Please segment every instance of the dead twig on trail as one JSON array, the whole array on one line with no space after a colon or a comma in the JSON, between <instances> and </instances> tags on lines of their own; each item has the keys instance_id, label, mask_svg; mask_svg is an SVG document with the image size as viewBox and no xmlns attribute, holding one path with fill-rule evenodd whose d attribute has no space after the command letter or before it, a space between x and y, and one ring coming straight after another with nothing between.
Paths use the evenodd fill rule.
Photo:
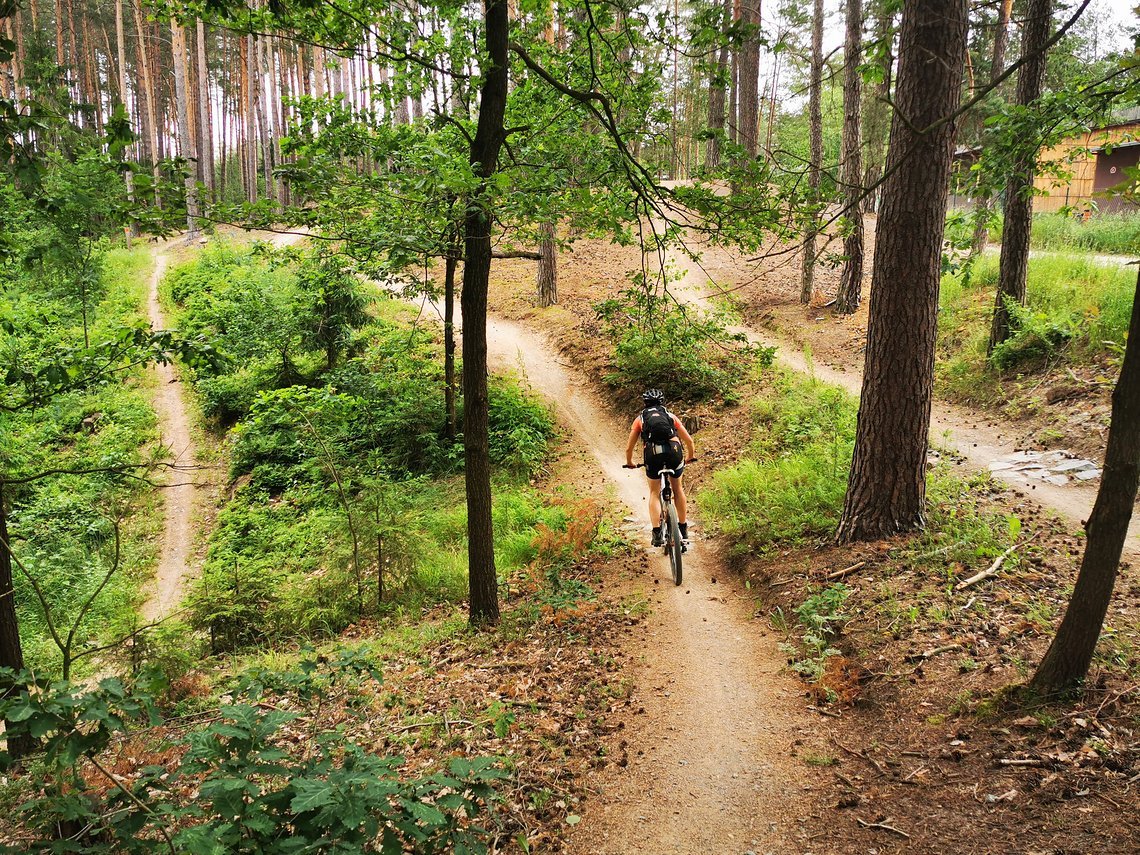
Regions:
<instances>
[{"instance_id":1,"label":"dead twig on trail","mask_svg":"<svg viewBox=\"0 0 1140 855\"><path fill-rule=\"evenodd\" d=\"M862 758L869 763L883 776L888 776L888 772L882 764L865 751L856 751L846 746L832 734L831 738L835 745L845 752L854 757Z\"/></svg>"},{"instance_id":2,"label":"dead twig on trail","mask_svg":"<svg viewBox=\"0 0 1140 855\"><path fill-rule=\"evenodd\" d=\"M1043 760L1035 758L1014 759L1006 758L1002 758L998 760L999 765L1011 767L1036 767L1045 765Z\"/></svg>"},{"instance_id":3,"label":"dead twig on trail","mask_svg":"<svg viewBox=\"0 0 1140 855\"><path fill-rule=\"evenodd\" d=\"M843 578L861 569L866 565L866 561L860 561L850 566L827 574L825 578L828 580L835 580Z\"/></svg>"},{"instance_id":4,"label":"dead twig on trail","mask_svg":"<svg viewBox=\"0 0 1140 855\"><path fill-rule=\"evenodd\" d=\"M1036 538L1038 533L1034 533L1031 537L1011 546L995 559L990 567L958 583L954 588L955 592L964 590L980 582L997 575L1007 558L1017 549L1026 545Z\"/></svg>"},{"instance_id":5,"label":"dead twig on trail","mask_svg":"<svg viewBox=\"0 0 1140 855\"><path fill-rule=\"evenodd\" d=\"M897 834L906 839L910 839L910 835L906 832L890 824L894 819L888 818L880 822L868 822L860 818L856 817L857 823L864 828L885 830Z\"/></svg>"},{"instance_id":6,"label":"dead twig on trail","mask_svg":"<svg viewBox=\"0 0 1140 855\"><path fill-rule=\"evenodd\" d=\"M952 643L944 645L916 654L910 654L905 657L908 662L916 662L928 660L944 653L961 649L962 645L958 643Z\"/></svg>"}]
</instances>

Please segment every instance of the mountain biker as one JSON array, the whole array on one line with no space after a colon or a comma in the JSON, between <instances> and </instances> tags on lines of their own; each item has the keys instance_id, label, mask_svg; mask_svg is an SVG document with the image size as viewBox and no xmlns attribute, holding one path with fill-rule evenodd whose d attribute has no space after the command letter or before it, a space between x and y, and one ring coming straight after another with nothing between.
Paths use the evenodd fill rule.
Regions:
<instances>
[{"instance_id":1,"label":"mountain biker","mask_svg":"<svg viewBox=\"0 0 1140 855\"><path fill-rule=\"evenodd\" d=\"M644 443L644 461L650 489L649 504L650 521L654 524L652 535L652 546L662 546L660 479L662 469L672 469L675 473L670 479L682 540L687 542L686 500L682 480L684 464L696 460L694 441L681 420L666 409L664 393L659 389L648 389L642 396L645 406L642 412L632 423L626 450L626 466L633 467L633 452L639 439Z\"/></svg>"}]
</instances>

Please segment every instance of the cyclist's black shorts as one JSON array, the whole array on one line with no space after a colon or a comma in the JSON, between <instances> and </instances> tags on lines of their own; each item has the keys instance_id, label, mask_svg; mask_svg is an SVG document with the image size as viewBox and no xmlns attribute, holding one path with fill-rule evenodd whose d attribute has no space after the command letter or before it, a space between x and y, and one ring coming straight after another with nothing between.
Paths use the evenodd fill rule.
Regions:
<instances>
[{"instance_id":1,"label":"cyclist's black shorts","mask_svg":"<svg viewBox=\"0 0 1140 855\"><path fill-rule=\"evenodd\" d=\"M674 477L680 477L684 467L684 455L681 442L675 438L667 443L659 444L650 442L645 444L644 458L647 477L653 481L660 477L662 469L674 469Z\"/></svg>"}]
</instances>

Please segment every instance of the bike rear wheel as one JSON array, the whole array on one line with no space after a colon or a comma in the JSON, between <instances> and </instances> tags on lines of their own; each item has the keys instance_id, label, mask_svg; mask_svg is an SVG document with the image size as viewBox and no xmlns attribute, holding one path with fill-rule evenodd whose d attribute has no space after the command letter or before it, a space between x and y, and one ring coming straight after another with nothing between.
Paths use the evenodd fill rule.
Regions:
<instances>
[{"instance_id":1,"label":"bike rear wheel","mask_svg":"<svg viewBox=\"0 0 1140 855\"><path fill-rule=\"evenodd\" d=\"M678 586L682 583L682 558L683 546L676 509L670 502L666 507L665 551L669 558L674 584Z\"/></svg>"}]
</instances>

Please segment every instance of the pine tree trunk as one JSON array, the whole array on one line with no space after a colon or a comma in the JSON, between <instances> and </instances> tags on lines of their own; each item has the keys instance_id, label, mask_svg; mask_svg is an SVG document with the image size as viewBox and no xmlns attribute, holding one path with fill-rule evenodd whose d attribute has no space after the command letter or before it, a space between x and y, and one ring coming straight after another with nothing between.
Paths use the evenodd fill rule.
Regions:
<instances>
[{"instance_id":1,"label":"pine tree trunk","mask_svg":"<svg viewBox=\"0 0 1140 855\"><path fill-rule=\"evenodd\" d=\"M948 119L959 105L966 41L967 0L915 0L904 5L897 96L876 245L864 373L852 468L836 539L841 542L873 539L921 527L924 519L926 457L932 397L935 340L942 247L954 138L954 123Z\"/></svg>"},{"instance_id":2,"label":"pine tree trunk","mask_svg":"<svg viewBox=\"0 0 1140 855\"><path fill-rule=\"evenodd\" d=\"M215 174L211 106L209 87L209 76L206 58L206 31L204 21L199 18L196 22L196 59L198 84L199 130L199 151L203 181L208 196L213 197L215 188Z\"/></svg>"},{"instance_id":3,"label":"pine tree trunk","mask_svg":"<svg viewBox=\"0 0 1140 855\"><path fill-rule=\"evenodd\" d=\"M153 86L146 44L146 34L144 29L140 7L141 0L131 0L132 9L137 36L137 58L142 87L142 96L145 107L147 128L154 183L155 203L157 208L161 209L162 205L160 181L161 179L160 156Z\"/></svg>"},{"instance_id":4,"label":"pine tree trunk","mask_svg":"<svg viewBox=\"0 0 1140 855\"><path fill-rule=\"evenodd\" d=\"M13 565L10 549L11 541L8 528L3 483L0 480L0 667L9 668L18 673L25 669L17 615L14 602ZM20 759L35 750L35 741L30 737L24 736L17 739L8 739L7 744L8 755L14 759ZM7 693L18 693L24 686L17 684L1 688Z\"/></svg>"},{"instance_id":5,"label":"pine tree trunk","mask_svg":"<svg viewBox=\"0 0 1140 855\"><path fill-rule=\"evenodd\" d=\"M448 438L454 439L457 434L456 392L455 371L455 350L456 352L454 313L455 301L455 274L461 248L457 243L449 249L445 259L444 300L444 348L446 428Z\"/></svg>"},{"instance_id":6,"label":"pine tree trunk","mask_svg":"<svg viewBox=\"0 0 1140 855\"><path fill-rule=\"evenodd\" d=\"M990 83L993 87L1004 70L1005 56L1008 43L1008 29L1012 8L1012 0L1001 0L996 25L991 63ZM979 195L975 202L974 219L974 230L969 257L970 260L974 259L984 250L989 238L989 221L994 205L993 199L988 195Z\"/></svg>"},{"instance_id":7,"label":"pine tree trunk","mask_svg":"<svg viewBox=\"0 0 1140 855\"><path fill-rule=\"evenodd\" d=\"M272 144L273 131L270 120L272 112L267 102L267 87L272 85L268 78L269 72L266 61L266 37L255 37L253 41L256 62L255 83L257 120L261 147L262 165L265 187L265 198L271 201L276 201L277 195L273 170L274 164Z\"/></svg>"},{"instance_id":8,"label":"pine tree trunk","mask_svg":"<svg viewBox=\"0 0 1140 855\"><path fill-rule=\"evenodd\" d=\"M835 308L836 314L853 314L858 308L861 302L864 259L864 231L861 207L862 178L860 110L861 106L862 20L861 0L846 0L846 25L844 69L844 118L841 159L845 201L844 246L843 253L845 257Z\"/></svg>"},{"instance_id":9,"label":"pine tree trunk","mask_svg":"<svg viewBox=\"0 0 1140 855\"><path fill-rule=\"evenodd\" d=\"M823 154L822 125L822 41L824 18L823 0L814 0L812 31L812 47L809 92L809 134L810 138L809 189L813 203L818 202ZM806 227L801 258L801 287L800 302L805 305L810 303L814 288L814 274L819 214L813 211L810 221Z\"/></svg>"},{"instance_id":10,"label":"pine tree trunk","mask_svg":"<svg viewBox=\"0 0 1140 855\"><path fill-rule=\"evenodd\" d=\"M256 81L254 36L249 35L242 38L243 56L243 79L245 98L245 114L244 131L246 162L247 200L253 204L258 198L258 179L259 173L256 138L257 132L255 85Z\"/></svg>"},{"instance_id":11,"label":"pine tree trunk","mask_svg":"<svg viewBox=\"0 0 1140 855\"><path fill-rule=\"evenodd\" d=\"M716 69L710 74L708 104L708 125L711 135L707 144L705 168L710 171L719 169L721 158L721 144L726 122L725 110L726 106L726 82L725 77L728 70L728 45L726 41L719 49ZM724 0L723 22L722 27L726 32L731 22L731 0Z\"/></svg>"},{"instance_id":12,"label":"pine tree trunk","mask_svg":"<svg viewBox=\"0 0 1140 855\"><path fill-rule=\"evenodd\" d=\"M868 94L865 105L864 135L866 152L866 168L863 186L869 190L863 201L863 212L870 214L877 212L881 189L877 186L881 176L886 153L887 136L889 129L890 108L888 103L891 93L894 60L889 41L892 35L895 12L893 6L878 0L877 9L875 35L876 42L884 44L885 56L882 69L882 79Z\"/></svg>"},{"instance_id":13,"label":"pine tree trunk","mask_svg":"<svg viewBox=\"0 0 1140 855\"><path fill-rule=\"evenodd\" d=\"M115 0L115 8L116 46L118 70L118 83L121 102L126 110L127 75L126 66L125 35L124 29L122 0ZM124 178L128 200L133 208L135 201L133 172L129 168L124 171ZM129 249L132 238L138 237L139 233L137 222L132 218L126 229L126 241Z\"/></svg>"},{"instance_id":14,"label":"pine tree trunk","mask_svg":"<svg viewBox=\"0 0 1140 855\"><path fill-rule=\"evenodd\" d=\"M748 158L756 158L758 151L759 89L760 23L760 0L741 0L741 22L754 28L745 39L740 51L738 64L739 74L739 141Z\"/></svg>"},{"instance_id":15,"label":"pine tree trunk","mask_svg":"<svg viewBox=\"0 0 1140 855\"><path fill-rule=\"evenodd\" d=\"M1044 697L1075 689L1086 677L1110 602L1140 483L1140 275L1139 271L1125 353L1119 378L1112 397L1112 410L1101 485L1086 527L1086 548L1072 596L1056 635L1030 684L1031 689Z\"/></svg>"},{"instance_id":16,"label":"pine tree trunk","mask_svg":"<svg viewBox=\"0 0 1140 855\"><path fill-rule=\"evenodd\" d=\"M999 277L989 343L989 353L1012 334L1010 304L1026 305L1026 285L1033 202L1032 198L1037 152L1035 146L1027 145L1018 155L1006 185ZM1018 105L1029 105L1041 95L1046 65L1046 48L1052 22L1052 0L1027 0L1022 47L1022 63L1018 75L1016 101Z\"/></svg>"},{"instance_id":17,"label":"pine tree trunk","mask_svg":"<svg viewBox=\"0 0 1140 855\"><path fill-rule=\"evenodd\" d=\"M177 122L181 156L187 161L185 185L187 220L187 239L195 239L198 234L198 217L197 186L194 175L194 161L193 142L190 132L187 99L187 67L188 59L185 32L181 25L172 19L171 26Z\"/></svg>"},{"instance_id":18,"label":"pine tree trunk","mask_svg":"<svg viewBox=\"0 0 1140 855\"><path fill-rule=\"evenodd\" d=\"M492 249L491 236L493 219L487 182L495 173L504 136L504 120L508 86L508 12L506 0L485 0L485 37L489 67L483 75L476 133L470 148L470 160L480 184L468 201L464 228L465 246L462 295L463 343L464 436L468 522L470 618L473 625L496 623L499 618L492 524L488 423L487 343L486 338L487 302Z\"/></svg>"},{"instance_id":19,"label":"pine tree trunk","mask_svg":"<svg viewBox=\"0 0 1140 855\"><path fill-rule=\"evenodd\" d=\"M557 303L557 257L558 251L555 239L555 227L553 223L547 222L539 226L540 233L539 248L542 257L537 264L537 281L538 305L543 308L548 307Z\"/></svg>"}]
</instances>

